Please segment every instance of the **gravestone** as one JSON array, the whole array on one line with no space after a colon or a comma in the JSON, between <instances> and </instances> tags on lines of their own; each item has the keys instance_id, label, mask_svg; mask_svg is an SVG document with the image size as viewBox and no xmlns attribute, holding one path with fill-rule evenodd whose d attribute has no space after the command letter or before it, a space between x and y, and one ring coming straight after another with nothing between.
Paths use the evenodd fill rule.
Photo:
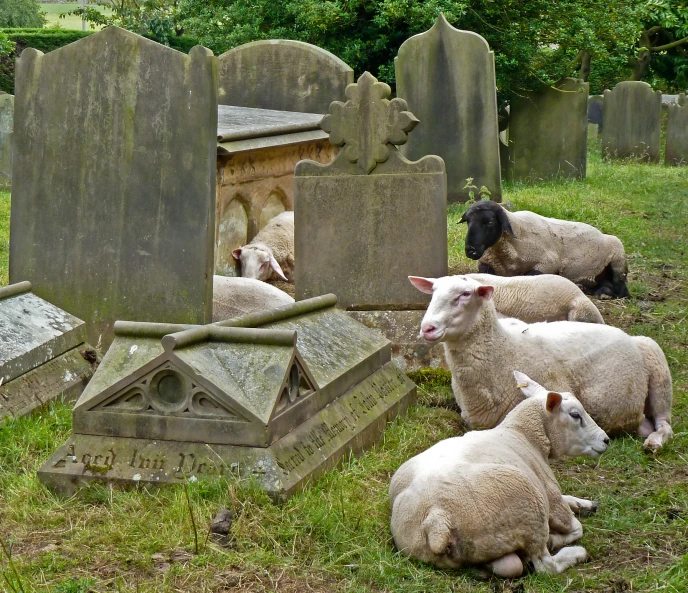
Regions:
<instances>
[{"instance_id":1,"label":"gravestone","mask_svg":"<svg viewBox=\"0 0 688 593\"><path fill-rule=\"evenodd\" d=\"M115 325L115 339L92 380L73 410L73 434L38 472L39 480L66 496L84 483L95 481L118 484L171 484L204 478L239 477L254 479L274 500L283 500L335 464L350 451L359 451L375 443L388 421L404 411L417 392L415 386L390 360L390 344L385 338L350 319L345 313L335 308L335 295L328 295L207 326L121 322Z\"/></svg>"},{"instance_id":2,"label":"gravestone","mask_svg":"<svg viewBox=\"0 0 688 593\"><path fill-rule=\"evenodd\" d=\"M668 105L668 111L666 137L665 164L670 165L688 165L688 103L686 100L686 95L682 93L678 97L676 102Z\"/></svg>"},{"instance_id":3,"label":"gravestone","mask_svg":"<svg viewBox=\"0 0 688 593\"><path fill-rule=\"evenodd\" d=\"M598 126L598 133L601 133L603 129L603 111L604 99L603 95L593 95L588 97L588 121L590 124L594 124Z\"/></svg>"},{"instance_id":4,"label":"gravestone","mask_svg":"<svg viewBox=\"0 0 688 593\"><path fill-rule=\"evenodd\" d=\"M0 190L11 188L12 143L14 100L14 96L0 92Z\"/></svg>"},{"instance_id":5,"label":"gravestone","mask_svg":"<svg viewBox=\"0 0 688 593\"><path fill-rule=\"evenodd\" d=\"M84 322L33 294L30 282L21 282L0 288L0 420L6 416L21 416L59 397L69 400L77 397L93 374L91 363L86 358L95 361L95 353L86 342L86 327Z\"/></svg>"},{"instance_id":6,"label":"gravestone","mask_svg":"<svg viewBox=\"0 0 688 593\"><path fill-rule=\"evenodd\" d=\"M572 78L566 78L551 86L513 98L509 127L509 163L506 171L508 180L529 181L561 177L585 179L586 170L587 138L588 84Z\"/></svg>"},{"instance_id":7,"label":"gravestone","mask_svg":"<svg viewBox=\"0 0 688 593\"><path fill-rule=\"evenodd\" d=\"M441 14L429 31L412 37L402 44L395 59L396 85L397 96L406 100L421 123L402 150L404 156L414 160L429 154L439 155L445 161L447 168L447 194L449 202L466 201L469 197L466 178L472 178L476 187L486 186L491 193L491 199L501 201L502 191L501 184L494 55L484 38L472 32L454 29Z\"/></svg>"},{"instance_id":8,"label":"gravestone","mask_svg":"<svg viewBox=\"0 0 688 593\"><path fill-rule=\"evenodd\" d=\"M604 90L603 114L604 126L602 133L602 154L604 158L619 158L632 157L649 162L659 162L661 115L661 91L653 91L649 84L637 81L625 81L617 84L612 91Z\"/></svg>"},{"instance_id":9,"label":"gravestone","mask_svg":"<svg viewBox=\"0 0 688 593\"><path fill-rule=\"evenodd\" d=\"M86 321L91 343L103 349L112 340L112 323L117 319L203 323L211 320L217 137L217 63L210 50L197 46L187 55L116 27L111 27L44 55L35 49L25 49L16 66L15 131L10 246L10 280L31 280L36 294Z\"/></svg>"},{"instance_id":10,"label":"gravestone","mask_svg":"<svg viewBox=\"0 0 688 593\"><path fill-rule=\"evenodd\" d=\"M295 291L297 301L330 292L337 294L341 307L358 312L357 319L369 326L393 331L385 333L396 347L407 353L405 335L412 331L414 345L418 344L418 324L430 297L418 291L407 281L409 274L436 277L447 275L446 178L442 158L429 155L415 162L408 161L398 149L418 122L403 99L388 100L391 88L366 72L346 90L347 103L333 102L321 125L330 135L330 142L340 148L337 158L327 165L305 160L296 164L294 181L295 203Z\"/></svg>"},{"instance_id":11,"label":"gravestone","mask_svg":"<svg viewBox=\"0 0 688 593\"><path fill-rule=\"evenodd\" d=\"M284 111L315 113L326 113L330 103L334 100L343 99L345 87L353 81L353 70L335 55L311 44L289 40L260 40L236 47L219 56L219 104Z\"/></svg>"}]
</instances>

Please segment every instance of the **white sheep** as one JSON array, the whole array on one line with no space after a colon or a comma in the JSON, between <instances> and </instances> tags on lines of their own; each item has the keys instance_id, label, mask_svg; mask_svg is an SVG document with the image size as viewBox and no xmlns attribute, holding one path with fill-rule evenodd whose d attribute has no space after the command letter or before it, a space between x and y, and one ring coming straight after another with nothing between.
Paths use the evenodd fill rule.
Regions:
<instances>
[{"instance_id":1,"label":"white sheep","mask_svg":"<svg viewBox=\"0 0 688 593\"><path fill-rule=\"evenodd\" d=\"M588 224L545 217L529 211L509 212L493 201L480 201L466 211L460 221L469 223L465 243L465 252L468 258L480 261L479 271L504 276L535 274L559 274L598 293L620 298L629 296L626 281L628 269L623 245L617 237L604 234Z\"/></svg>"},{"instance_id":2,"label":"white sheep","mask_svg":"<svg viewBox=\"0 0 688 593\"><path fill-rule=\"evenodd\" d=\"M671 375L662 349L651 338L631 336L612 326L565 321L520 325L500 321L491 298L495 289L463 276L454 276L437 279L410 277L411 283L422 291L433 295L421 325L421 336L431 344L443 342L446 359L452 374L452 387L464 418L472 427L495 427L522 398L510 388L511 371L519 369L555 390L573 392L599 425L610 434L638 431L645 439L645 447L658 450L672 435L670 423L672 396Z\"/></svg>"},{"instance_id":3,"label":"white sheep","mask_svg":"<svg viewBox=\"0 0 688 593\"><path fill-rule=\"evenodd\" d=\"M604 324L604 320L596 306L590 300L574 283L564 277L551 274L505 277L488 274L467 274L466 276L480 283L495 286L493 300L498 313L507 317L513 317L529 323L544 321L556 321L565 320Z\"/></svg>"},{"instance_id":4,"label":"white sheep","mask_svg":"<svg viewBox=\"0 0 688 593\"><path fill-rule=\"evenodd\" d=\"M241 263L241 276L264 281L272 279L280 279L290 282L294 282L294 215L292 211L283 212L269 220L263 229L246 245L232 251L233 257Z\"/></svg>"},{"instance_id":5,"label":"white sheep","mask_svg":"<svg viewBox=\"0 0 688 593\"><path fill-rule=\"evenodd\" d=\"M594 512L597 508L596 502L563 495L547 461L558 457L586 455L596 458L608 448L609 439L572 394L549 392L520 372L513 372L519 387L527 399L515 407L499 426L490 430L470 432L462 436L444 440L404 463L393 476L389 490L392 535L397 548L403 553L442 568L458 568L467 564L485 564L497 575L510 578L518 577L523 571L522 558L532 561L537 572L558 573L586 559L587 551L581 546L565 547L552 556L550 552L582 538L582 527L571 511ZM512 379L511 390L517 393Z\"/></svg>"},{"instance_id":6,"label":"white sheep","mask_svg":"<svg viewBox=\"0 0 688 593\"><path fill-rule=\"evenodd\" d=\"M254 312L277 307L295 302L291 296L271 285L261 281L250 278L215 276L213 278L213 313L212 318L213 322L220 321Z\"/></svg>"}]
</instances>

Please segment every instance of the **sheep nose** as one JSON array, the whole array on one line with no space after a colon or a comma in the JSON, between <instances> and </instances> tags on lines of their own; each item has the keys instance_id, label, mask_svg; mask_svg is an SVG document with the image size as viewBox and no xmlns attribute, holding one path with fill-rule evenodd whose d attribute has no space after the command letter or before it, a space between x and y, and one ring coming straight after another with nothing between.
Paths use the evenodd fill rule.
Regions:
<instances>
[{"instance_id":1,"label":"sheep nose","mask_svg":"<svg viewBox=\"0 0 688 593\"><path fill-rule=\"evenodd\" d=\"M609 437L605 437L603 440L603 441L605 445L609 445L610 441Z\"/></svg>"},{"instance_id":2,"label":"sheep nose","mask_svg":"<svg viewBox=\"0 0 688 593\"><path fill-rule=\"evenodd\" d=\"M437 327L434 325L430 323L422 323L421 326L421 333L425 334L428 333L432 333L436 331Z\"/></svg>"}]
</instances>

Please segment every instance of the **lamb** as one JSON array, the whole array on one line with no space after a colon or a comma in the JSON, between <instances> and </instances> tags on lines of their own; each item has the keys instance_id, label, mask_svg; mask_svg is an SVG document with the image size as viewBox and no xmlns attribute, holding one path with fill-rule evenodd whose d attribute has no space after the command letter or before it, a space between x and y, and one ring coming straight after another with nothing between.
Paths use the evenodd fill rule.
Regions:
<instances>
[{"instance_id":1,"label":"lamb","mask_svg":"<svg viewBox=\"0 0 688 593\"><path fill-rule=\"evenodd\" d=\"M487 274L467 274L466 276L482 284L487 284L495 287L493 298L497 312L507 317L514 317L528 323L565 320L604 324L604 321L598 309L573 282L561 276L546 274L531 276L504 277Z\"/></svg>"},{"instance_id":2,"label":"lamb","mask_svg":"<svg viewBox=\"0 0 688 593\"><path fill-rule=\"evenodd\" d=\"M238 277L226 277L214 275L213 280L213 310L212 321L216 322L254 312L277 307L295 302L291 296L271 285L254 279Z\"/></svg>"},{"instance_id":3,"label":"lamb","mask_svg":"<svg viewBox=\"0 0 688 593\"><path fill-rule=\"evenodd\" d=\"M631 336L612 326L566 321L520 325L499 321L492 298L494 287L482 285L464 275L437 279L412 277L409 281L421 291L433 295L421 325L420 335L430 344L443 342L445 355L452 374L452 387L463 416L470 426L489 428L496 426L522 399L509 388L511 371L518 369L555 390L574 392L588 412L608 434L638 431L646 439L644 446L657 451L672 435L671 425L672 385L670 371L661 348L651 338Z\"/></svg>"},{"instance_id":4,"label":"lamb","mask_svg":"<svg viewBox=\"0 0 688 593\"><path fill-rule=\"evenodd\" d=\"M520 576L524 570L521 558L533 561L536 572L559 573L587 558L587 551L581 546L563 547L582 538L582 526L572 511L587 513L597 511L597 502L563 495L547 460L565 456L586 455L595 458L607 450L609 439L572 394L549 391L516 370L513 374L526 399L517 405L495 429L467 433L463 436L444 440L404 463L393 476L389 490L392 535L397 548L403 553L442 568L459 568L467 564L484 564L497 575L510 578ZM560 549L557 554L551 555L550 550Z\"/></svg>"},{"instance_id":5,"label":"lamb","mask_svg":"<svg viewBox=\"0 0 688 593\"><path fill-rule=\"evenodd\" d=\"M558 274L593 291L599 296L605 294L612 297L621 298L629 296L626 280L628 269L623 245L617 237L603 234L595 228L584 223L567 221L544 217L529 211L508 212L500 205L491 201L480 201L465 212L460 221L469 223L464 249L467 257L479 261L479 272L486 272L504 276L535 274Z\"/></svg>"},{"instance_id":6,"label":"lamb","mask_svg":"<svg viewBox=\"0 0 688 593\"><path fill-rule=\"evenodd\" d=\"M241 262L241 277L251 278L263 281L280 279L293 283L294 279L294 215L293 211L286 211L272 218L265 226L247 245L233 250L232 254L235 259Z\"/></svg>"}]
</instances>

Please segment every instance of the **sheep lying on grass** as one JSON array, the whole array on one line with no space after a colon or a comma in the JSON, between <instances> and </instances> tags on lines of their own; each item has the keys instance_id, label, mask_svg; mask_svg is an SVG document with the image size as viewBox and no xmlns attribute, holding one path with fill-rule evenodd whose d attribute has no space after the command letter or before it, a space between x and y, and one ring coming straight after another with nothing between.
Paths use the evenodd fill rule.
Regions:
<instances>
[{"instance_id":1,"label":"sheep lying on grass","mask_svg":"<svg viewBox=\"0 0 688 593\"><path fill-rule=\"evenodd\" d=\"M443 342L446 358L452 374L452 387L464 418L471 426L489 428L496 426L522 399L511 387L511 371L520 369L553 389L575 393L595 421L608 433L639 432L645 439L645 447L658 450L672 435L671 424L672 383L668 366L661 348L651 338L629 336L619 329L604 325L564 321L549 323L515 324L499 320L491 299L494 289L464 276L453 276L436 279L409 277L416 288L433 296L421 325L421 336L431 344Z\"/></svg>"},{"instance_id":2,"label":"sheep lying on grass","mask_svg":"<svg viewBox=\"0 0 688 593\"><path fill-rule=\"evenodd\" d=\"M294 282L294 213L290 211L279 214L271 219L259 233L247 245L233 250L232 254L235 259L241 262L241 277L251 278L264 281L272 279L281 279L288 282Z\"/></svg>"},{"instance_id":3,"label":"sheep lying on grass","mask_svg":"<svg viewBox=\"0 0 688 593\"><path fill-rule=\"evenodd\" d=\"M294 303L294 299L286 293L271 285L254 279L238 277L225 277L215 275L213 279L213 322L220 321L250 313L278 307L282 305Z\"/></svg>"},{"instance_id":4,"label":"sheep lying on grass","mask_svg":"<svg viewBox=\"0 0 688 593\"><path fill-rule=\"evenodd\" d=\"M574 283L564 277L551 274L528 276L503 277L489 274L467 274L466 276L480 283L495 286L493 298L495 306L498 313L507 317L513 317L529 323L544 321L553 321L568 320L604 324L604 320L597 308Z\"/></svg>"},{"instance_id":5,"label":"sheep lying on grass","mask_svg":"<svg viewBox=\"0 0 688 593\"><path fill-rule=\"evenodd\" d=\"M563 547L582 538L582 527L571 510L593 512L598 507L596 502L563 495L548 463L548 459L584 455L597 457L607 449L609 438L588 415L581 404L572 394L550 392L519 372L513 373L526 399L516 406L496 428L444 440L403 464L392 478L389 494L392 509L391 530L395 544L401 552L442 568L458 568L466 564L486 564L497 575L510 578L518 577L523 571L522 557L532 561L537 572L558 573L586 559L586 550L581 546ZM563 548L553 556L548 551Z\"/></svg>"},{"instance_id":6,"label":"sheep lying on grass","mask_svg":"<svg viewBox=\"0 0 688 593\"><path fill-rule=\"evenodd\" d=\"M469 223L464 249L467 257L480 261L479 271L505 276L545 273L561 275L594 291L598 296L604 294L618 298L630 296L626 285L627 263L623 245L617 237L604 234L588 224L544 217L529 211L509 212L493 201L480 201L466 211L460 221Z\"/></svg>"}]
</instances>

